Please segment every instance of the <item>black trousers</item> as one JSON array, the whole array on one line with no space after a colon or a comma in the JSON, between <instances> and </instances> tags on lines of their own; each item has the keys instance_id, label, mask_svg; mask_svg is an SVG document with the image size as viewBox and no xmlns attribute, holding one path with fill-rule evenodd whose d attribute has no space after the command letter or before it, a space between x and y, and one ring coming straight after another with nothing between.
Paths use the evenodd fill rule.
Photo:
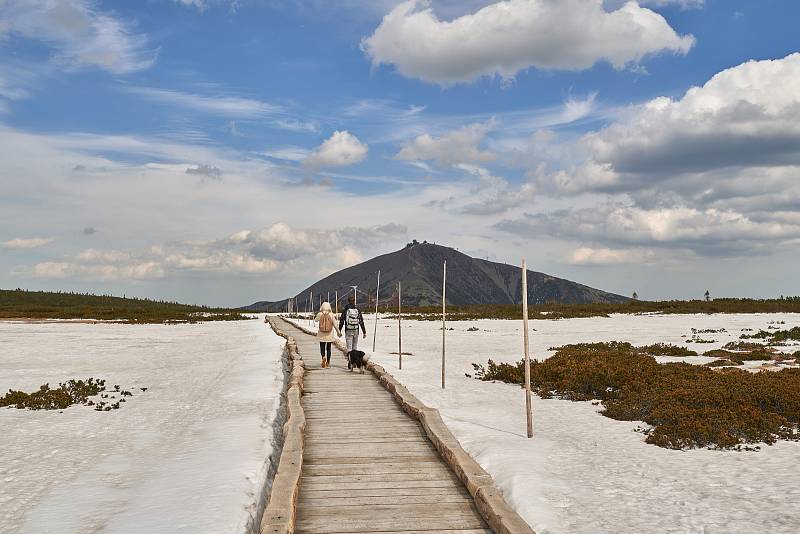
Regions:
<instances>
[{"instance_id":1,"label":"black trousers","mask_svg":"<svg viewBox=\"0 0 800 534\"><path fill-rule=\"evenodd\" d=\"M320 347L320 353L322 357L326 357L327 355L327 361L330 362L331 354L331 348L332 342L321 342L319 343Z\"/></svg>"}]
</instances>

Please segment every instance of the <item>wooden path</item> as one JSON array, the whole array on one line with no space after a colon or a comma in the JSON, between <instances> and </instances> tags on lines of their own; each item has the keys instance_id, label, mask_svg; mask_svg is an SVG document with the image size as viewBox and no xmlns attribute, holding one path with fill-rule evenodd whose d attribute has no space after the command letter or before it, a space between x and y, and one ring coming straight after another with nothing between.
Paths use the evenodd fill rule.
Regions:
<instances>
[{"instance_id":1,"label":"wooden path","mask_svg":"<svg viewBox=\"0 0 800 534\"><path fill-rule=\"evenodd\" d=\"M280 324L283 331L294 338L307 368L302 402L307 420L304 457L297 512L296 533L422 532L447 534L492 532L478 512L470 495L442 460L417 421L407 415L371 373L348 372L345 356L333 346L331 368L322 369L317 339L283 320Z\"/></svg>"}]
</instances>

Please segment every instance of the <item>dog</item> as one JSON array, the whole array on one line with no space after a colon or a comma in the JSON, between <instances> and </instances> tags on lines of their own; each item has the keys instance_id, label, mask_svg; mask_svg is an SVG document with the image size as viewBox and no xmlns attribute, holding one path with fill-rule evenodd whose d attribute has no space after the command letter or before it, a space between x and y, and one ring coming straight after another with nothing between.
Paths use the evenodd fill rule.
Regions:
<instances>
[{"instance_id":1,"label":"dog","mask_svg":"<svg viewBox=\"0 0 800 534\"><path fill-rule=\"evenodd\" d=\"M351 372L357 367L360 371L363 375L369 358L364 351L357 350L353 350L348 353L348 357L349 367Z\"/></svg>"}]
</instances>

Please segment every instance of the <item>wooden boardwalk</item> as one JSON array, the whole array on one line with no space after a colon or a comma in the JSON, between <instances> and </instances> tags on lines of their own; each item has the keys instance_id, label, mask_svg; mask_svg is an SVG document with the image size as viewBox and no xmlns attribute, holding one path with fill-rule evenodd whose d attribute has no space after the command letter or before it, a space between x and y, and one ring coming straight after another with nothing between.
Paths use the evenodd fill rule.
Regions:
<instances>
[{"instance_id":1,"label":"wooden boardwalk","mask_svg":"<svg viewBox=\"0 0 800 534\"><path fill-rule=\"evenodd\" d=\"M417 421L408 416L370 373L349 372L344 355L333 346L331 368L321 369L317 339L283 320L279 325L284 332L294 338L307 368L302 402L307 420L304 457L297 512L296 533L432 532L446 534L491 532L478 512L470 495L440 457Z\"/></svg>"}]
</instances>

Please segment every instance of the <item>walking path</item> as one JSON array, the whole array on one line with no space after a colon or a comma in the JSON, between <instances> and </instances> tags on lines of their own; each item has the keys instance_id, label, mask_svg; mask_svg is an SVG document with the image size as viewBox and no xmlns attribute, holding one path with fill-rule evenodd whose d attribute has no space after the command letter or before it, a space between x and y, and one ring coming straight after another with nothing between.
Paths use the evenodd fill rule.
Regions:
<instances>
[{"instance_id":1,"label":"walking path","mask_svg":"<svg viewBox=\"0 0 800 534\"><path fill-rule=\"evenodd\" d=\"M307 370L302 401L307 422L296 526L296 533L437 532L444 534L491 532L477 510L469 493L440 457L418 422L407 415L371 373L348 372L346 358L334 347L330 369L321 369L318 343L315 338L286 321L276 321L278 327L286 334L294 338Z\"/></svg>"}]
</instances>

